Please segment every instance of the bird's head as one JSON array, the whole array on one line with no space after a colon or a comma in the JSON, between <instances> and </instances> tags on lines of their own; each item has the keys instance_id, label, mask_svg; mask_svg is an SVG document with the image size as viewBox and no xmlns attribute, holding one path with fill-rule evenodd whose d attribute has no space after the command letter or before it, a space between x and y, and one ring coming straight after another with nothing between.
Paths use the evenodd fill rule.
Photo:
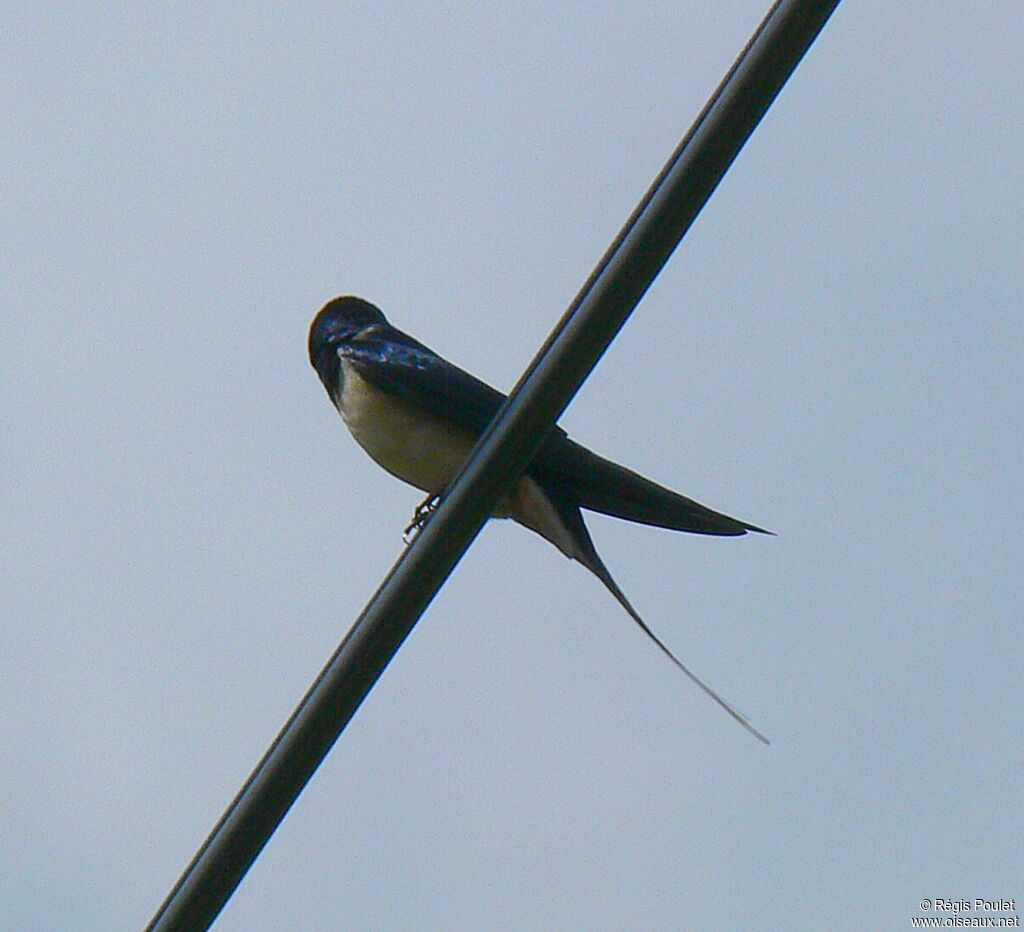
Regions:
<instances>
[{"instance_id":1,"label":"bird's head","mask_svg":"<svg viewBox=\"0 0 1024 932\"><path fill-rule=\"evenodd\" d=\"M354 296L342 296L333 299L323 306L311 323L308 340L308 350L311 363L327 386L329 382L336 382L338 361L337 352L338 346L374 324L385 323L385 317L379 309L369 302Z\"/></svg>"},{"instance_id":2,"label":"bird's head","mask_svg":"<svg viewBox=\"0 0 1024 932\"><path fill-rule=\"evenodd\" d=\"M312 365L316 365L316 356L327 347L334 347L372 325L385 322L384 314L376 306L365 300L354 296L341 296L331 300L317 313L310 326L308 346Z\"/></svg>"}]
</instances>

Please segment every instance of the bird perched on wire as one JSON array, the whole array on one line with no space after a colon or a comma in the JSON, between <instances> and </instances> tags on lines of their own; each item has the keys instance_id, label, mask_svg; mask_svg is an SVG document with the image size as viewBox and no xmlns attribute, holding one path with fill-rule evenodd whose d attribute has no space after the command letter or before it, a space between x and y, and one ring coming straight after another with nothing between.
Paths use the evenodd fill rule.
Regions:
<instances>
[{"instance_id":1,"label":"bird perched on wire","mask_svg":"<svg viewBox=\"0 0 1024 932\"><path fill-rule=\"evenodd\" d=\"M329 396L354 438L379 465L400 479L427 493L427 499L417 508L407 532L422 527L470 451L507 396L449 362L413 338L390 325L376 306L356 296L342 296L329 301L312 320L308 341L309 357ZM649 525L707 535L738 536L749 532L772 533L712 510L597 455L572 440L555 426L493 516L510 518L546 538L568 557L580 562L600 580L650 639L699 687L762 742L768 741L747 719L692 672L654 634L621 591L597 553L581 513L585 509Z\"/></svg>"}]
</instances>

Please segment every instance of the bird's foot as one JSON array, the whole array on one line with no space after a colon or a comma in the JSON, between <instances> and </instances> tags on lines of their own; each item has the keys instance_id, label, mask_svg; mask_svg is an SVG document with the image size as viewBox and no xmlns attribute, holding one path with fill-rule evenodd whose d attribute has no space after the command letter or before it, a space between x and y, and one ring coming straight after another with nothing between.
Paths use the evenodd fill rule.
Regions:
<instances>
[{"instance_id":1,"label":"bird's foot","mask_svg":"<svg viewBox=\"0 0 1024 932\"><path fill-rule=\"evenodd\" d=\"M436 510L440 502L440 496L431 494L416 507L412 520L403 532L403 542L409 544L426 525L430 518Z\"/></svg>"}]
</instances>

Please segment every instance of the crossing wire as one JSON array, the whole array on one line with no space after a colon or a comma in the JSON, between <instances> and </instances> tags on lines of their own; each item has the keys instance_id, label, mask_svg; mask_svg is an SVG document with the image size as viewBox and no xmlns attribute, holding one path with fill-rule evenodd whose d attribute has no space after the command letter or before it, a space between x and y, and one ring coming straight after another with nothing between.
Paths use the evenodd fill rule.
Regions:
<instances>
[{"instance_id":1,"label":"crossing wire","mask_svg":"<svg viewBox=\"0 0 1024 932\"><path fill-rule=\"evenodd\" d=\"M660 271L748 138L838 4L839 0L778 0L766 16L553 331L472 453L436 513L399 559L162 904L147 929L160 932L209 928L320 763L509 487L525 469L540 444Z\"/></svg>"}]
</instances>

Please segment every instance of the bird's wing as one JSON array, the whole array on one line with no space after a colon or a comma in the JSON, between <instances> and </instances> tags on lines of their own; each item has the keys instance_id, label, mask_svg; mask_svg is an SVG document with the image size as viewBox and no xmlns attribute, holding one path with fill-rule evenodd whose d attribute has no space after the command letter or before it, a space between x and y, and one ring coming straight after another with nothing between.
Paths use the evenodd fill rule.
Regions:
<instances>
[{"instance_id":1,"label":"bird's wing","mask_svg":"<svg viewBox=\"0 0 1024 932\"><path fill-rule=\"evenodd\" d=\"M695 533L725 536L738 536L748 532L771 533L760 528L710 509L695 501L659 485L622 466L601 457L563 435L550 437L541 448L531 465L530 471L545 485L557 485L582 508L645 524Z\"/></svg>"},{"instance_id":2,"label":"bird's wing","mask_svg":"<svg viewBox=\"0 0 1024 932\"><path fill-rule=\"evenodd\" d=\"M527 471L539 482L586 509L645 524L702 534L736 536L751 531L771 533L715 511L601 457L571 440L557 425L541 446ZM446 360L416 340L388 325L377 325L358 339L342 344L337 351L365 379L384 392L399 397L435 417L473 435L480 435L493 419L507 396Z\"/></svg>"},{"instance_id":3,"label":"bird's wing","mask_svg":"<svg viewBox=\"0 0 1024 932\"><path fill-rule=\"evenodd\" d=\"M360 376L382 391L407 401L423 411L462 430L475 435L481 434L493 419L506 396L477 378L448 362L426 347L394 328L375 328L366 336L341 345L338 350L339 356L353 366Z\"/></svg>"}]
</instances>

